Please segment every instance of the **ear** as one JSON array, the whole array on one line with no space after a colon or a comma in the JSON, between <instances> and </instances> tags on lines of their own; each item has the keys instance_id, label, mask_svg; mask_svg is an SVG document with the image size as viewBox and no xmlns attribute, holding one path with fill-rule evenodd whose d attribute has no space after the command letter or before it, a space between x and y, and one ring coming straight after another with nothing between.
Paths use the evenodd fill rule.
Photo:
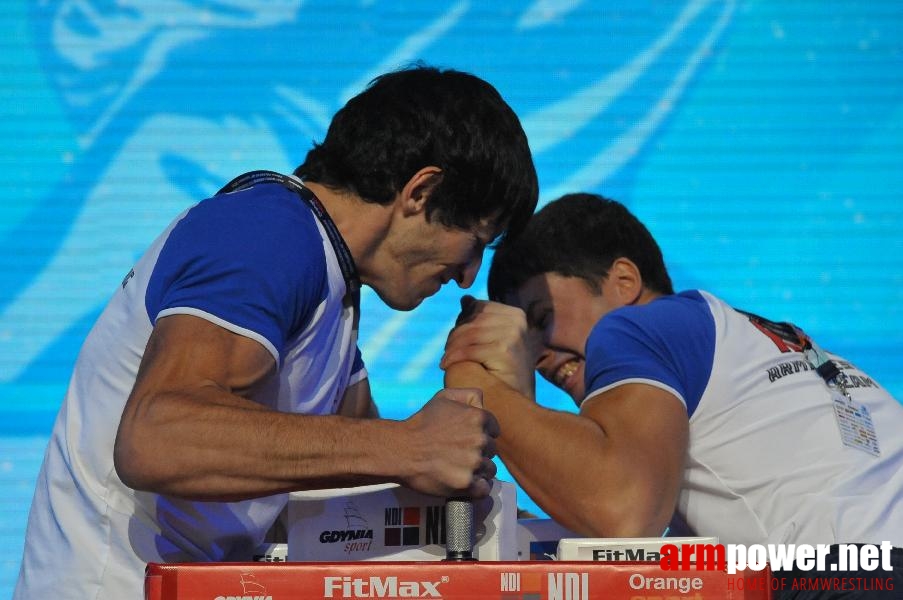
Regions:
<instances>
[{"instance_id":1,"label":"ear","mask_svg":"<svg viewBox=\"0 0 903 600\"><path fill-rule=\"evenodd\" d=\"M634 304L639 300L644 288L642 277L638 267L632 260L621 256L615 260L610 267L607 280L607 292L614 294L622 305L629 305Z\"/></svg>"},{"instance_id":2,"label":"ear","mask_svg":"<svg viewBox=\"0 0 903 600\"><path fill-rule=\"evenodd\" d=\"M422 168L415 173L402 188L398 198L405 216L413 216L424 211L427 200L441 180L442 176L442 169L436 166L428 166Z\"/></svg>"}]
</instances>

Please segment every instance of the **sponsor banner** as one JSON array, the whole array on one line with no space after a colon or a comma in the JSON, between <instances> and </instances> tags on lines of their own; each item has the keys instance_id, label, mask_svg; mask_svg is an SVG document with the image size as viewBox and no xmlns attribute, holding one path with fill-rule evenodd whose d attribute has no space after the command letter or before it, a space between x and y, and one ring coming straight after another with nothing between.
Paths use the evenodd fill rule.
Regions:
<instances>
[{"instance_id":1,"label":"sponsor banner","mask_svg":"<svg viewBox=\"0 0 903 600\"><path fill-rule=\"evenodd\" d=\"M718 537L651 537L647 538L562 538L557 546L557 558L564 561L573 560L587 560L612 562L619 561L645 561L661 563L662 557L662 550L663 546L676 547L679 551L682 546L698 547L705 544L713 545L718 543Z\"/></svg>"},{"instance_id":2,"label":"sponsor banner","mask_svg":"<svg viewBox=\"0 0 903 600\"><path fill-rule=\"evenodd\" d=\"M543 600L638 600L668 597L701 600L730 598L734 600L768 600L771 596L771 579L769 571L729 575L726 571L668 572L653 563L561 561L509 562L394 562L333 563L209 563L148 565L145 600L209 600L386 599L414 598L456 600L464 599Z\"/></svg>"},{"instance_id":3,"label":"sponsor banner","mask_svg":"<svg viewBox=\"0 0 903 600\"><path fill-rule=\"evenodd\" d=\"M427 495L393 484L383 484L351 488L295 492L289 495L287 530L288 561L313 561L420 560L440 560L445 558L446 529L445 498ZM475 557L480 560L516 560L517 553L516 489L512 483L494 480L490 496L474 502Z\"/></svg>"}]
</instances>

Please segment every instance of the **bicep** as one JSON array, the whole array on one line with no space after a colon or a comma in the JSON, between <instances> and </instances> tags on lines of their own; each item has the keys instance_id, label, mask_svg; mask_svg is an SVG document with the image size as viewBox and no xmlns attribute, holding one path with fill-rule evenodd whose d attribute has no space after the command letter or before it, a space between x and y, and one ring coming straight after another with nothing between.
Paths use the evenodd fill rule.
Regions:
<instances>
[{"instance_id":1,"label":"bicep","mask_svg":"<svg viewBox=\"0 0 903 600\"><path fill-rule=\"evenodd\" d=\"M114 444L114 461L118 475L126 485L138 489L173 490L200 471L210 472L209 464L198 467L191 462L189 455L174 449L185 447L185 439L190 439L201 447L226 431L234 430L236 421L247 422L247 411L264 411L264 406L250 399L257 388L263 387L275 370L275 359L259 343L231 332L199 317L179 314L160 318L152 331L139 368L136 382L125 404Z\"/></svg>"},{"instance_id":2,"label":"bicep","mask_svg":"<svg viewBox=\"0 0 903 600\"><path fill-rule=\"evenodd\" d=\"M618 386L592 396L585 401L580 410L581 415L597 423L604 433L611 448L616 449L623 472L630 474L626 480L647 518L657 523L666 524L672 515L681 484L689 439L689 427L686 409L681 401L669 391L648 384L632 383Z\"/></svg>"},{"instance_id":3,"label":"bicep","mask_svg":"<svg viewBox=\"0 0 903 600\"><path fill-rule=\"evenodd\" d=\"M138 377L130 400L168 391L182 391L211 386L230 394L247 398L275 372L276 364L274 357L259 342L232 332L200 317L182 314L177 314L159 318L151 335L139 369Z\"/></svg>"}]
</instances>

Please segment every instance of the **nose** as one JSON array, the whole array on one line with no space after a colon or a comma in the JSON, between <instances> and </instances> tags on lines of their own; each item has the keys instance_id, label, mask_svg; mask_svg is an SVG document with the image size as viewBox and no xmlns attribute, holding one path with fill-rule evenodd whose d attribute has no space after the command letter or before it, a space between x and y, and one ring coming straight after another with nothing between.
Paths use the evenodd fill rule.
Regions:
<instances>
[{"instance_id":1,"label":"nose","mask_svg":"<svg viewBox=\"0 0 903 600\"><path fill-rule=\"evenodd\" d=\"M473 285L481 265L483 254L481 251L468 263L460 271L455 278L456 281L459 287L463 289L468 289Z\"/></svg>"}]
</instances>

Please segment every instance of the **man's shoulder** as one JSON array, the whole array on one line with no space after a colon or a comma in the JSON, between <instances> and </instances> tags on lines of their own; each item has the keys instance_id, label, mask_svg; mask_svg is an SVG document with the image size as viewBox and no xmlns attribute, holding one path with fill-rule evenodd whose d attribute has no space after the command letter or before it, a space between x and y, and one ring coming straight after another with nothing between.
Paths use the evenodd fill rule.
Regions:
<instances>
[{"instance_id":1,"label":"man's shoulder","mask_svg":"<svg viewBox=\"0 0 903 600\"><path fill-rule=\"evenodd\" d=\"M220 253L249 264L258 259L263 268L278 267L292 271L301 266L309 273L310 268L325 270L324 237L317 224L317 220L310 207L293 192L280 184L262 184L240 191L215 195L200 202L187 211L169 237L180 240L176 247L185 249L206 247L215 255Z\"/></svg>"},{"instance_id":2,"label":"man's shoulder","mask_svg":"<svg viewBox=\"0 0 903 600\"><path fill-rule=\"evenodd\" d=\"M713 316L713 306L727 306L712 295L700 290L688 290L673 294L663 295L645 304L624 306L614 310L600 319L595 328L600 330L637 329L646 331L664 329L670 331L681 331L699 326L701 322L711 323Z\"/></svg>"},{"instance_id":3,"label":"man's shoulder","mask_svg":"<svg viewBox=\"0 0 903 600\"><path fill-rule=\"evenodd\" d=\"M202 220L214 225L219 225L231 230L267 230L277 233L284 231L295 233L294 238L303 239L307 236L320 240L315 216L309 206L293 191L280 184L267 183L234 192L218 194L201 201L189 210L186 216L192 219Z\"/></svg>"}]
</instances>

